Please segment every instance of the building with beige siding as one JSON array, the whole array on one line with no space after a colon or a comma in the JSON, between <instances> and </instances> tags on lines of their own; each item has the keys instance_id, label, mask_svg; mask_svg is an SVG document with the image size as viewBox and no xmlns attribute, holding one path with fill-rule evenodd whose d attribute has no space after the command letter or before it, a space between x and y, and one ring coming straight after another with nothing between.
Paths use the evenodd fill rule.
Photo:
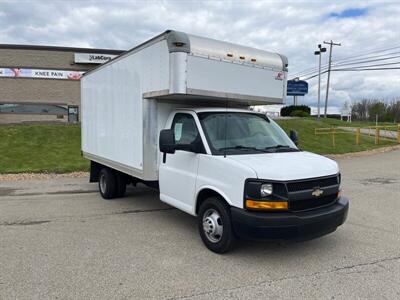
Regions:
<instances>
[{"instance_id":1,"label":"building with beige siding","mask_svg":"<svg viewBox=\"0 0 400 300\"><path fill-rule=\"evenodd\" d=\"M9 123L34 122L79 122L80 108L80 78L84 72L88 71L120 54L125 51L118 50L42 46L0 44L0 124Z\"/></svg>"}]
</instances>

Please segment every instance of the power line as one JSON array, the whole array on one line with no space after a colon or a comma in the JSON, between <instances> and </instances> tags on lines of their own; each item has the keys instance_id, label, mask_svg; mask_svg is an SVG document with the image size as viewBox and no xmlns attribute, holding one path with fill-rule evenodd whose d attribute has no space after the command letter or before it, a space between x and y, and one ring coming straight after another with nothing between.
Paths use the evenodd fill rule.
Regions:
<instances>
[{"instance_id":1,"label":"power line","mask_svg":"<svg viewBox=\"0 0 400 300\"><path fill-rule=\"evenodd\" d=\"M315 69L315 70L304 73L300 75L294 76L297 77L302 77L310 75L315 73L318 72L318 68ZM327 71L328 67L327 65L323 67L321 67L321 70L325 71L326 69Z\"/></svg>"},{"instance_id":2,"label":"power line","mask_svg":"<svg viewBox=\"0 0 400 300\"><path fill-rule=\"evenodd\" d=\"M380 66L391 65L400 64L400 60L399 62L395 62L380 64L366 65L360 66L356 66L346 67L349 68L358 68L371 67Z\"/></svg>"},{"instance_id":3,"label":"power line","mask_svg":"<svg viewBox=\"0 0 400 300\"><path fill-rule=\"evenodd\" d=\"M356 61L368 59L373 58L386 56L396 54L400 54L400 51L395 51L397 52L391 52L389 53L376 55L370 56L363 58L353 59L355 60L351 60L349 61L354 61L354 62ZM339 62L339 64L340 64L344 63L336 60L333 60L334 63Z\"/></svg>"},{"instance_id":4,"label":"power line","mask_svg":"<svg viewBox=\"0 0 400 300\"><path fill-rule=\"evenodd\" d=\"M394 59L400 57L400 55L395 55L397 56L385 57L377 59L358 59L351 62L341 63L337 63L333 62L333 65L336 66L353 65L360 64L364 64L370 62L388 60ZM315 73L316 71L317 73L317 68L313 67L312 70L305 72L299 73L294 73L297 75L292 77L302 77L310 75ZM328 64L321 68L324 70L328 69ZM390 54L386 54L384 55L389 55ZM384 56L383 55L379 55L382 56Z\"/></svg>"},{"instance_id":5,"label":"power line","mask_svg":"<svg viewBox=\"0 0 400 300\"><path fill-rule=\"evenodd\" d=\"M317 74L315 74L309 77L303 79L301 80L306 80L304 81L317 77L318 76L318 72ZM327 69L326 71L321 72L321 75L327 73Z\"/></svg>"},{"instance_id":6,"label":"power line","mask_svg":"<svg viewBox=\"0 0 400 300\"><path fill-rule=\"evenodd\" d=\"M359 62L359 61L377 57L387 56L389 55L396 54L400 53L400 45L396 45L396 46L388 48L378 48L370 51L362 52L358 53L358 54L347 57L340 59L332 60L336 64L340 63L341 64L345 62ZM307 68L297 72L290 76L294 77L302 77L317 71L318 68L314 67L310 67L312 68ZM379 52L385 52L394 49L399 49L399 51L389 53L370 56L366 57L362 57ZM322 65L322 69L327 68L328 64ZM355 57L358 57L355 59L351 59Z\"/></svg>"},{"instance_id":7,"label":"power line","mask_svg":"<svg viewBox=\"0 0 400 300\"><path fill-rule=\"evenodd\" d=\"M330 71L358 71L375 70L395 70L400 69L400 65L399 67L395 67L379 68L365 68L361 67L355 68L354 67L350 68L337 69L333 69ZM314 78L318 76L318 74L315 74L313 75L303 79L301 80L309 80ZM325 72L321 72L321 74L327 73L327 71L323 71Z\"/></svg>"},{"instance_id":8,"label":"power line","mask_svg":"<svg viewBox=\"0 0 400 300\"><path fill-rule=\"evenodd\" d=\"M350 66L347 68L353 68L368 67L368 64L366 67L365 63L372 62L376 62L380 61L389 60L397 58L400 58L400 56L393 56L389 58L385 58L370 60L360 61L356 63L336 64L332 65L335 67ZM302 77L311 76L317 73L317 70L315 70L296 76L298 77ZM324 71L328 71L328 67L325 67L321 69ZM395 64L398 62L390 62L392 63L387 63L390 64ZM377 66L384 65L388 65L386 64L377 64Z\"/></svg>"},{"instance_id":9,"label":"power line","mask_svg":"<svg viewBox=\"0 0 400 300\"><path fill-rule=\"evenodd\" d=\"M389 70L400 69L400 67L390 67L388 68L366 68L362 69L358 68L354 69L353 68L343 69L337 69L331 71L357 71L374 70ZM315 77L318 75L313 76Z\"/></svg>"},{"instance_id":10,"label":"power line","mask_svg":"<svg viewBox=\"0 0 400 300\"><path fill-rule=\"evenodd\" d=\"M385 52L389 50L398 49L400 49L400 45L396 45L396 46L388 48L383 48L370 51L366 52L360 52L357 54L351 56L336 60L337 62L341 61L345 61L355 57L360 57L375 53L380 52Z\"/></svg>"},{"instance_id":11,"label":"power line","mask_svg":"<svg viewBox=\"0 0 400 300\"><path fill-rule=\"evenodd\" d=\"M366 60L358 62L350 63L343 63L335 64L335 66L341 66L346 65L359 64L371 62L377 61L388 60L396 58L399 58L400 56L400 55L396 55L398 56L392 56L392 57L376 59L370 60Z\"/></svg>"}]
</instances>

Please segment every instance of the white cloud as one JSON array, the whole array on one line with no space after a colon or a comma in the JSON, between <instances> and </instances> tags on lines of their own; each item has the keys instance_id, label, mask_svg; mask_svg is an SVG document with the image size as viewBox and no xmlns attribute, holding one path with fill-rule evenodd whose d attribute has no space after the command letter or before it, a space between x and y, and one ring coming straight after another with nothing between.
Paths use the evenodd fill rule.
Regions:
<instances>
[{"instance_id":1,"label":"white cloud","mask_svg":"<svg viewBox=\"0 0 400 300\"><path fill-rule=\"evenodd\" d=\"M55 45L121 49L128 49L168 29L174 29L260 48L273 50L288 56L290 74L309 68L316 67L317 60L313 53L317 45L324 40L332 40L343 43L341 47L335 47L333 58L335 60L371 49L400 46L400 5L394 2L374 1L337 1L333 3L325 1L302 2L270 1L101 1L0 1L0 40L5 43ZM340 107L345 100L355 101L364 97L389 99L400 95L400 70L389 71L333 72L331 77L330 104ZM317 95L317 78L309 80L310 93L299 101L315 106ZM342 18L329 16L333 14L339 15L349 9L365 10L365 14L355 17ZM321 99L325 99L326 75L322 79ZM326 53L323 57L323 63L328 62Z\"/></svg>"}]
</instances>

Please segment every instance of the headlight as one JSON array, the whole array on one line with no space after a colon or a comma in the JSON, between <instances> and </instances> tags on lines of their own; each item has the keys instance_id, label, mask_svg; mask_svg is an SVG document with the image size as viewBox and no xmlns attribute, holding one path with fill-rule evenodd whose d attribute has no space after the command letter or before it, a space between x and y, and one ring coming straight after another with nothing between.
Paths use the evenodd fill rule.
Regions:
<instances>
[{"instance_id":1,"label":"headlight","mask_svg":"<svg viewBox=\"0 0 400 300\"><path fill-rule=\"evenodd\" d=\"M267 197L271 195L272 195L273 191L273 188L271 183L265 183L267 184L262 184L261 187L260 191L261 197Z\"/></svg>"},{"instance_id":2,"label":"headlight","mask_svg":"<svg viewBox=\"0 0 400 300\"><path fill-rule=\"evenodd\" d=\"M270 183L264 182L260 180L247 180L245 184L244 193L244 208L251 210L277 211L281 211L288 210L289 207L287 199L286 190L285 186L281 183Z\"/></svg>"}]
</instances>

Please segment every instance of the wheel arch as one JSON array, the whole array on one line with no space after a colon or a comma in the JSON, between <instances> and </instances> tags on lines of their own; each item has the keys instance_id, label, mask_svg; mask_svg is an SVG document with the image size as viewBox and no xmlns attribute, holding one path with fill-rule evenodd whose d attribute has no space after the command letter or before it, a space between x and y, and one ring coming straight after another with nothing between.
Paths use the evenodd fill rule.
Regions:
<instances>
[{"instance_id":1,"label":"wheel arch","mask_svg":"<svg viewBox=\"0 0 400 300\"><path fill-rule=\"evenodd\" d=\"M214 187L204 186L197 193L195 200L196 201L195 206L195 215L197 215L199 209L202 202L208 198L214 196L216 196L222 199L227 205L232 206L232 204L228 197L222 192Z\"/></svg>"}]
</instances>

